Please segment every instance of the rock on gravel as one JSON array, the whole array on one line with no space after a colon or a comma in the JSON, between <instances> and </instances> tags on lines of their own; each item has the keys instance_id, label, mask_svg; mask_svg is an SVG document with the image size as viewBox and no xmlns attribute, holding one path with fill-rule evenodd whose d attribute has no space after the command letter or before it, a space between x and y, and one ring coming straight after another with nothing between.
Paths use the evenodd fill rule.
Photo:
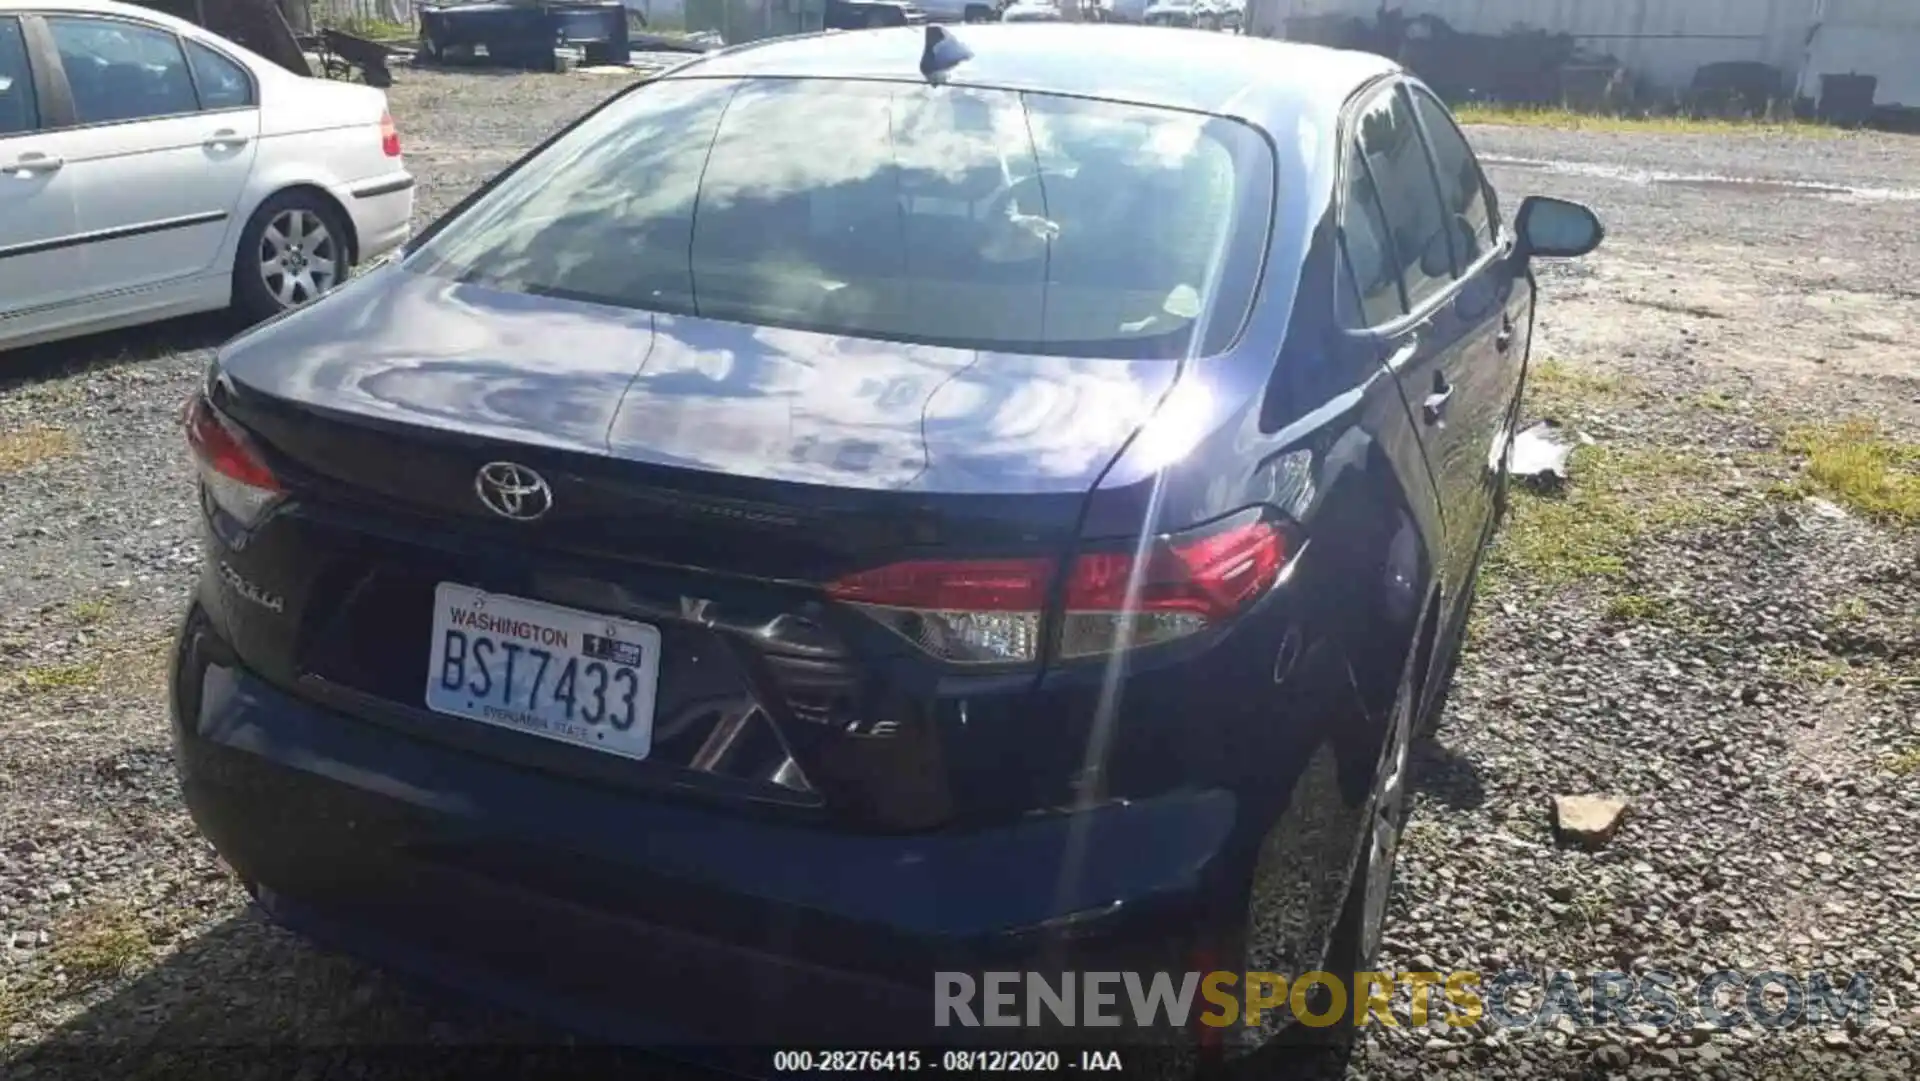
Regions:
<instances>
[{"instance_id":1,"label":"rock on gravel","mask_svg":"<svg viewBox=\"0 0 1920 1081\"><path fill-rule=\"evenodd\" d=\"M1556 832L1564 839L1593 848L1601 847L1615 835L1627 811L1628 804L1626 800L1594 795L1558 795L1552 801Z\"/></svg>"}]
</instances>

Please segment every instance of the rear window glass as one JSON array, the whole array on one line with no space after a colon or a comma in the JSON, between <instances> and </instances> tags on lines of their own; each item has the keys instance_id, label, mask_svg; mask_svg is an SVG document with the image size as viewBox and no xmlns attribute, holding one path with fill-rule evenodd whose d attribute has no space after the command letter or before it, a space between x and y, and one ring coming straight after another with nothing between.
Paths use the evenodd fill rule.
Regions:
<instances>
[{"instance_id":1,"label":"rear window glass","mask_svg":"<svg viewBox=\"0 0 1920 1081\"><path fill-rule=\"evenodd\" d=\"M635 92L570 133L425 243L415 268L489 287L736 321L910 342L1061 355L1164 356L1217 352L1232 344L1251 302L1268 233L1274 162L1264 139L1239 122L1175 111L1003 91L852 80L668 80Z\"/></svg>"}]
</instances>

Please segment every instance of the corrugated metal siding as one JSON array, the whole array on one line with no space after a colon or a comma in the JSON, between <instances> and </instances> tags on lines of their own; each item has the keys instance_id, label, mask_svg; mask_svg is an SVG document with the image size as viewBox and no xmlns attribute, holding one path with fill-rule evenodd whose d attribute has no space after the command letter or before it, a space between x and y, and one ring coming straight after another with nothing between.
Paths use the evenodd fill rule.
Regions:
<instances>
[{"instance_id":1,"label":"corrugated metal siding","mask_svg":"<svg viewBox=\"0 0 1920 1081\"><path fill-rule=\"evenodd\" d=\"M1822 75L1873 75L1877 80L1874 97L1875 105L1920 107L1920 4L1914 0L1828 0L1816 6L1810 44L1799 77L1799 93L1810 98L1820 93Z\"/></svg>"},{"instance_id":2,"label":"corrugated metal siding","mask_svg":"<svg viewBox=\"0 0 1920 1081\"><path fill-rule=\"evenodd\" d=\"M1436 15L1460 31L1497 34L1518 25L1572 34L1593 51L1607 53L1655 86L1673 90L1687 87L1699 66L1720 61L1757 61L1774 65L1790 76L1798 71L1818 0L1388 0L1408 16ZM1273 0L1269 7L1283 26L1285 19L1296 15L1337 14L1371 19L1381 7L1380 0ZM1903 16L1920 16L1915 0L1826 0L1830 5L1905 8Z\"/></svg>"},{"instance_id":3,"label":"corrugated metal siding","mask_svg":"<svg viewBox=\"0 0 1920 1081\"><path fill-rule=\"evenodd\" d=\"M1827 24L1815 36L1799 92L1812 98L1820 93L1822 74L1875 76L1874 105L1920 107L1920 65L1914 62L1920 55L1920 30Z\"/></svg>"},{"instance_id":4,"label":"corrugated metal siding","mask_svg":"<svg viewBox=\"0 0 1920 1081\"><path fill-rule=\"evenodd\" d=\"M1893 30L1909 30L1920 31L1920 3L1915 0L1826 0L1824 13L1815 13L1826 24Z\"/></svg>"}]
</instances>

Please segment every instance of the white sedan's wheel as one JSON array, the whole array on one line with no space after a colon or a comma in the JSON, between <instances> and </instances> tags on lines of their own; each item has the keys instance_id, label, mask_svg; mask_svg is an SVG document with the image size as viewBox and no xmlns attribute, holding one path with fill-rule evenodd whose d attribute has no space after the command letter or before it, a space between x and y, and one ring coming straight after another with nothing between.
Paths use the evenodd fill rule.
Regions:
<instances>
[{"instance_id":1,"label":"white sedan's wheel","mask_svg":"<svg viewBox=\"0 0 1920 1081\"><path fill-rule=\"evenodd\" d=\"M296 307L311 301L337 284L340 244L317 213L303 208L291 208L278 213L264 230L259 254L262 283L282 308Z\"/></svg>"},{"instance_id":2,"label":"white sedan's wheel","mask_svg":"<svg viewBox=\"0 0 1920 1081\"><path fill-rule=\"evenodd\" d=\"M260 320L312 302L346 280L352 265L351 240L345 220L336 207L317 193L298 189L276 195L259 208L247 225L238 247L234 270L234 297L237 308L250 319Z\"/></svg>"}]
</instances>

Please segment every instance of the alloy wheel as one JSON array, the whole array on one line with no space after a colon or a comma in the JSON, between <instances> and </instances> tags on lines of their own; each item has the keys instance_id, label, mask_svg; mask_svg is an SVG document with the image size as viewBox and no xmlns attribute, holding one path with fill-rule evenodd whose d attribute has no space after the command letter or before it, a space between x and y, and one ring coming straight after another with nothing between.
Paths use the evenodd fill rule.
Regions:
<instances>
[{"instance_id":1,"label":"alloy wheel","mask_svg":"<svg viewBox=\"0 0 1920 1081\"><path fill-rule=\"evenodd\" d=\"M279 213L269 222L261 237L260 274L268 292L282 308L291 308L306 304L333 287L337 282L339 261L338 242L320 216L309 209L291 208Z\"/></svg>"},{"instance_id":2,"label":"alloy wheel","mask_svg":"<svg viewBox=\"0 0 1920 1081\"><path fill-rule=\"evenodd\" d=\"M1388 734L1390 746L1369 829L1369 854L1359 934L1360 956L1363 963L1370 964L1377 958L1408 795L1412 738L1413 694L1405 693L1400 696Z\"/></svg>"}]
</instances>

